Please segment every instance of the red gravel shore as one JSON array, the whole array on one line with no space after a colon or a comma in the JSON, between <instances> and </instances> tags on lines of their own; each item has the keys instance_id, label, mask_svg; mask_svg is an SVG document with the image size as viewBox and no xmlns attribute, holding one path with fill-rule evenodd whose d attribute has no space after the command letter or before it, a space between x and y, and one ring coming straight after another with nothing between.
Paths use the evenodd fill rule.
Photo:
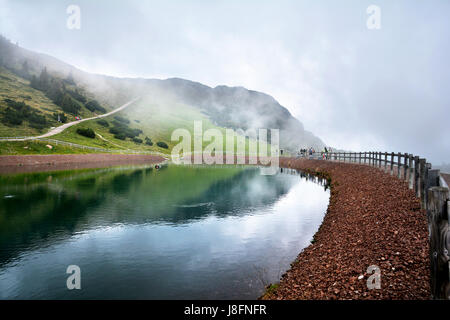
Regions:
<instances>
[{"instance_id":1,"label":"red gravel shore","mask_svg":"<svg viewBox=\"0 0 450 320\"><path fill-rule=\"evenodd\" d=\"M74 154L72 155L32 155L10 156L0 156L0 174L24 173L29 172L67 170L77 169L100 168L119 165L134 164L159 163L166 159L156 155L141 155L119 154Z\"/></svg>"},{"instance_id":2,"label":"red gravel shore","mask_svg":"<svg viewBox=\"0 0 450 320\"><path fill-rule=\"evenodd\" d=\"M331 196L327 213L319 230L314 237L315 241L301 252L289 270L284 274L278 287L267 292L261 299L430 299L430 285L429 248L426 212L420 208L420 202L403 181L384 173L378 169L362 165L338 163L316 160L308 160L280 159L280 166L298 169L312 173L324 175L331 179ZM370 275L365 272L370 265L377 265L381 270L381 289L368 289L367 280Z\"/></svg>"}]
</instances>

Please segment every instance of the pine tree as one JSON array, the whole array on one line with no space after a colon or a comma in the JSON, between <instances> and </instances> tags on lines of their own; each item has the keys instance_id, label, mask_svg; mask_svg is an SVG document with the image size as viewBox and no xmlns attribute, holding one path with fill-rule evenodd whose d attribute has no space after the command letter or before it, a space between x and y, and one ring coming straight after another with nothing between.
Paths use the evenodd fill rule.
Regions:
<instances>
[{"instance_id":1,"label":"pine tree","mask_svg":"<svg viewBox=\"0 0 450 320\"><path fill-rule=\"evenodd\" d=\"M49 76L46 68L45 66L41 73L39 79L39 86L42 91L47 91L49 87Z\"/></svg>"}]
</instances>

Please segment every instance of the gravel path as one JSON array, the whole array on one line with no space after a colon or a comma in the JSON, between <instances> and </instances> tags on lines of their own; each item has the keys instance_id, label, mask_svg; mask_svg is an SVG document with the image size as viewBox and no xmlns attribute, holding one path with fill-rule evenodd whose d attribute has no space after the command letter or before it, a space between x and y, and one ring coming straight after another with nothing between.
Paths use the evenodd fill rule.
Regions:
<instances>
[{"instance_id":1,"label":"gravel path","mask_svg":"<svg viewBox=\"0 0 450 320\"><path fill-rule=\"evenodd\" d=\"M331 178L331 196L327 213L321 226L315 237L315 242L301 252L291 268L283 276L278 288L262 297L262 299L430 299L429 276L429 249L426 213L420 209L420 202L408 188L406 183L379 170L368 166L311 160L280 159L280 165L314 173L320 172ZM367 280L370 275L365 272L370 265L377 265L381 271L381 289L368 289Z\"/></svg>"}]
</instances>

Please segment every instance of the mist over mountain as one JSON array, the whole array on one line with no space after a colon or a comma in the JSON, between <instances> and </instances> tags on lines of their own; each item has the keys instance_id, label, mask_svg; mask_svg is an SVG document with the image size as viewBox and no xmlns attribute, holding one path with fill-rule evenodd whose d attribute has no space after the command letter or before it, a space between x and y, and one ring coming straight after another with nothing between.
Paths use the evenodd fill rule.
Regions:
<instances>
[{"instance_id":1,"label":"mist over mountain","mask_svg":"<svg viewBox=\"0 0 450 320\"><path fill-rule=\"evenodd\" d=\"M68 64L50 56L24 49L10 42L6 38L0 37L0 66L13 71L20 75L26 63L26 73L22 76L29 79L32 75L37 76L45 68L52 74L63 79L69 77L86 90L92 94L109 110L137 96L152 96L152 100L162 108L170 108L174 103L187 105L197 108L216 125L220 127L245 130L263 128L280 130L280 147L294 151L303 148L313 147L317 150L323 150L324 144L319 137L305 130L302 123L272 97L264 93L251 90L241 87L230 87L222 85L212 88L197 82L176 78L164 79L118 78L84 72Z\"/></svg>"},{"instance_id":2,"label":"mist over mountain","mask_svg":"<svg viewBox=\"0 0 450 320\"><path fill-rule=\"evenodd\" d=\"M286 148L292 150L296 150L313 146L316 150L320 150L324 147L324 143L310 132L305 130L302 123L291 115L289 111L278 103L274 98L264 93L251 90L241 87L230 87L222 85L212 88L199 83L177 78L173 78L165 80L159 81L155 84L166 91L176 95L177 98L185 103L201 108L203 112L216 124L222 127L245 130L263 128L280 130L280 144L282 148Z\"/></svg>"}]
</instances>

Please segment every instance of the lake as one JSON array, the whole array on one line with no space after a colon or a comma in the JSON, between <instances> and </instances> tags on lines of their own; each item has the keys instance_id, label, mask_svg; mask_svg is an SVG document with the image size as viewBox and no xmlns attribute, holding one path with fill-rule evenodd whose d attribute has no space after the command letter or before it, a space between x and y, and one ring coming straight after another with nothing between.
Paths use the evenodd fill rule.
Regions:
<instances>
[{"instance_id":1,"label":"lake","mask_svg":"<svg viewBox=\"0 0 450 320\"><path fill-rule=\"evenodd\" d=\"M327 186L319 181L286 169L275 175L262 175L259 168L230 166L201 167L167 165L158 170L151 166L125 167L0 176L0 299L254 299L260 296L268 284L277 282L304 247L308 246L323 219L329 200ZM78 265L81 271L81 290L69 290L66 285L68 265Z\"/></svg>"}]
</instances>

